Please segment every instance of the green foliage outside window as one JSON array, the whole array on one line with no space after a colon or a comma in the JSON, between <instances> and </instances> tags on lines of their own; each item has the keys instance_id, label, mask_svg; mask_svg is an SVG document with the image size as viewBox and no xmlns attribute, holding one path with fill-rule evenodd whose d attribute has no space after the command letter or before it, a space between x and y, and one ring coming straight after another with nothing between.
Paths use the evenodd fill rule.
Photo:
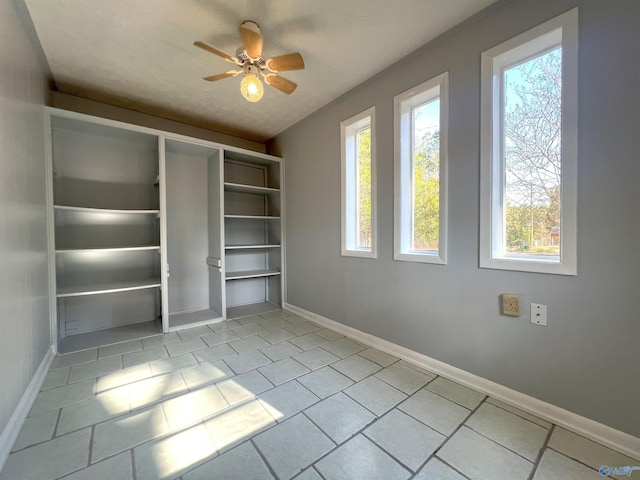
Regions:
<instances>
[{"instance_id":1,"label":"green foliage outside window","mask_svg":"<svg viewBox=\"0 0 640 480\"><path fill-rule=\"evenodd\" d=\"M367 128L357 132L357 139L358 157L357 155L358 181L358 248L371 248L371 128Z\"/></svg>"},{"instance_id":2,"label":"green foliage outside window","mask_svg":"<svg viewBox=\"0 0 640 480\"><path fill-rule=\"evenodd\" d=\"M439 242L439 212L440 208L439 193L440 136L437 129L434 133L427 132L417 139L414 150L413 189L414 212L413 225L413 250L438 250Z\"/></svg>"}]
</instances>

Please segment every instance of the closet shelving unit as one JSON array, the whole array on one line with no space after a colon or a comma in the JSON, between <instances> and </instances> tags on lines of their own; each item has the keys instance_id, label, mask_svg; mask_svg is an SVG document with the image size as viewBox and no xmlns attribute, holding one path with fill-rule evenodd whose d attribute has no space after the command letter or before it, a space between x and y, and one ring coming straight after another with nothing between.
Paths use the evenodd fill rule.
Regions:
<instances>
[{"instance_id":1,"label":"closet shelving unit","mask_svg":"<svg viewBox=\"0 0 640 480\"><path fill-rule=\"evenodd\" d=\"M159 191L154 182L158 175L158 142L154 136L65 117L51 116L51 139L56 287L55 292L60 352L93 345L101 336L109 341L120 341L134 335L159 333L160 327L157 321L160 311L160 264Z\"/></svg>"},{"instance_id":2,"label":"closet shelving unit","mask_svg":"<svg viewBox=\"0 0 640 480\"><path fill-rule=\"evenodd\" d=\"M47 137L49 141L49 234L52 335L58 337L58 350L63 353L265 312L281 307L283 287L283 164L280 158L179 135L47 107Z\"/></svg>"},{"instance_id":3,"label":"closet shelving unit","mask_svg":"<svg viewBox=\"0 0 640 480\"><path fill-rule=\"evenodd\" d=\"M224 164L225 232L226 295L228 318L239 317L269 311L280 307L282 293L282 242L281 195L282 173L279 159L250 157L234 152L226 151Z\"/></svg>"}]
</instances>

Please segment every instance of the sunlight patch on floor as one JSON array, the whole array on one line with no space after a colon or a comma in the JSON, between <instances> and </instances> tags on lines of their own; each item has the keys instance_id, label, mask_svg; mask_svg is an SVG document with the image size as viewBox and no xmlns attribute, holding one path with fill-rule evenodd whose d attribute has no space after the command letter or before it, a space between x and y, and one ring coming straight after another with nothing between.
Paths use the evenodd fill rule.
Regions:
<instances>
[{"instance_id":1,"label":"sunlight patch on floor","mask_svg":"<svg viewBox=\"0 0 640 480\"><path fill-rule=\"evenodd\" d=\"M244 404L236 406L226 410L215 417L205 422L205 425L210 433L219 451L227 449L249 438L268 426L276 424L273 418L258 401L253 400Z\"/></svg>"},{"instance_id":2,"label":"sunlight patch on floor","mask_svg":"<svg viewBox=\"0 0 640 480\"><path fill-rule=\"evenodd\" d=\"M216 453L216 448L204 426L198 425L189 429L156 442L150 446L152 463L148 465L141 464L138 466L144 473L137 478L162 479L173 478L193 466L208 458L212 458ZM136 458L136 462L144 462L144 453L140 458Z\"/></svg>"}]
</instances>

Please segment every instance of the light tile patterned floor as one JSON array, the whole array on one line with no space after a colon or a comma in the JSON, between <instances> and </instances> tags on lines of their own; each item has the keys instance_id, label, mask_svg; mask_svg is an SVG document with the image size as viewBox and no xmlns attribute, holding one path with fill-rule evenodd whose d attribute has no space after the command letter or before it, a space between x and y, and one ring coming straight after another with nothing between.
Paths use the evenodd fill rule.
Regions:
<instances>
[{"instance_id":1,"label":"light tile patterned floor","mask_svg":"<svg viewBox=\"0 0 640 480\"><path fill-rule=\"evenodd\" d=\"M288 312L280 311L57 357L6 464L0 480L64 479L68 480L247 479L340 479L549 480L600 479L599 466L640 466L639 462L510 406L314 324Z\"/></svg>"}]
</instances>

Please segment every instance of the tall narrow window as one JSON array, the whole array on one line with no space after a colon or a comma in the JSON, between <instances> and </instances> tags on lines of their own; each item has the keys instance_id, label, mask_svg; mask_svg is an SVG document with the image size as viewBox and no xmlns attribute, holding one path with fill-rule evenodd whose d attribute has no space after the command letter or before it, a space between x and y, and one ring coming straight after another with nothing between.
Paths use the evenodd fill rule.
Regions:
<instances>
[{"instance_id":1,"label":"tall narrow window","mask_svg":"<svg viewBox=\"0 0 640 480\"><path fill-rule=\"evenodd\" d=\"M446 150L447 140L447 100L448 74L445 73L395 97L395 186L396 190L395 211L395 244L394 259L399 260L433 263L446 263L447 206L446 184L447 164Z\"/></svg>"},{"instance_id":2,"label":"tall narrow window","mask_svg":"<svg viewBox=\"0 0 640 480\"><path fill-rule=\"evenodd\" d=\"M342 255L376 258L376 252L375 150L375 110L374 107L341 123L342 163Z\"/></svg>"},{"instance_id":3,"label":"tall narrow window","mask_svg":"<svg viewBox=\"0 0 640 480\"><path fill-rule=\"evenodd\" d=\"M577 11L575 9L482 53L482 130L481 267L548 273L576 274L575 241L576 237L577 119Z\"/></svg>"}]
</instances>

